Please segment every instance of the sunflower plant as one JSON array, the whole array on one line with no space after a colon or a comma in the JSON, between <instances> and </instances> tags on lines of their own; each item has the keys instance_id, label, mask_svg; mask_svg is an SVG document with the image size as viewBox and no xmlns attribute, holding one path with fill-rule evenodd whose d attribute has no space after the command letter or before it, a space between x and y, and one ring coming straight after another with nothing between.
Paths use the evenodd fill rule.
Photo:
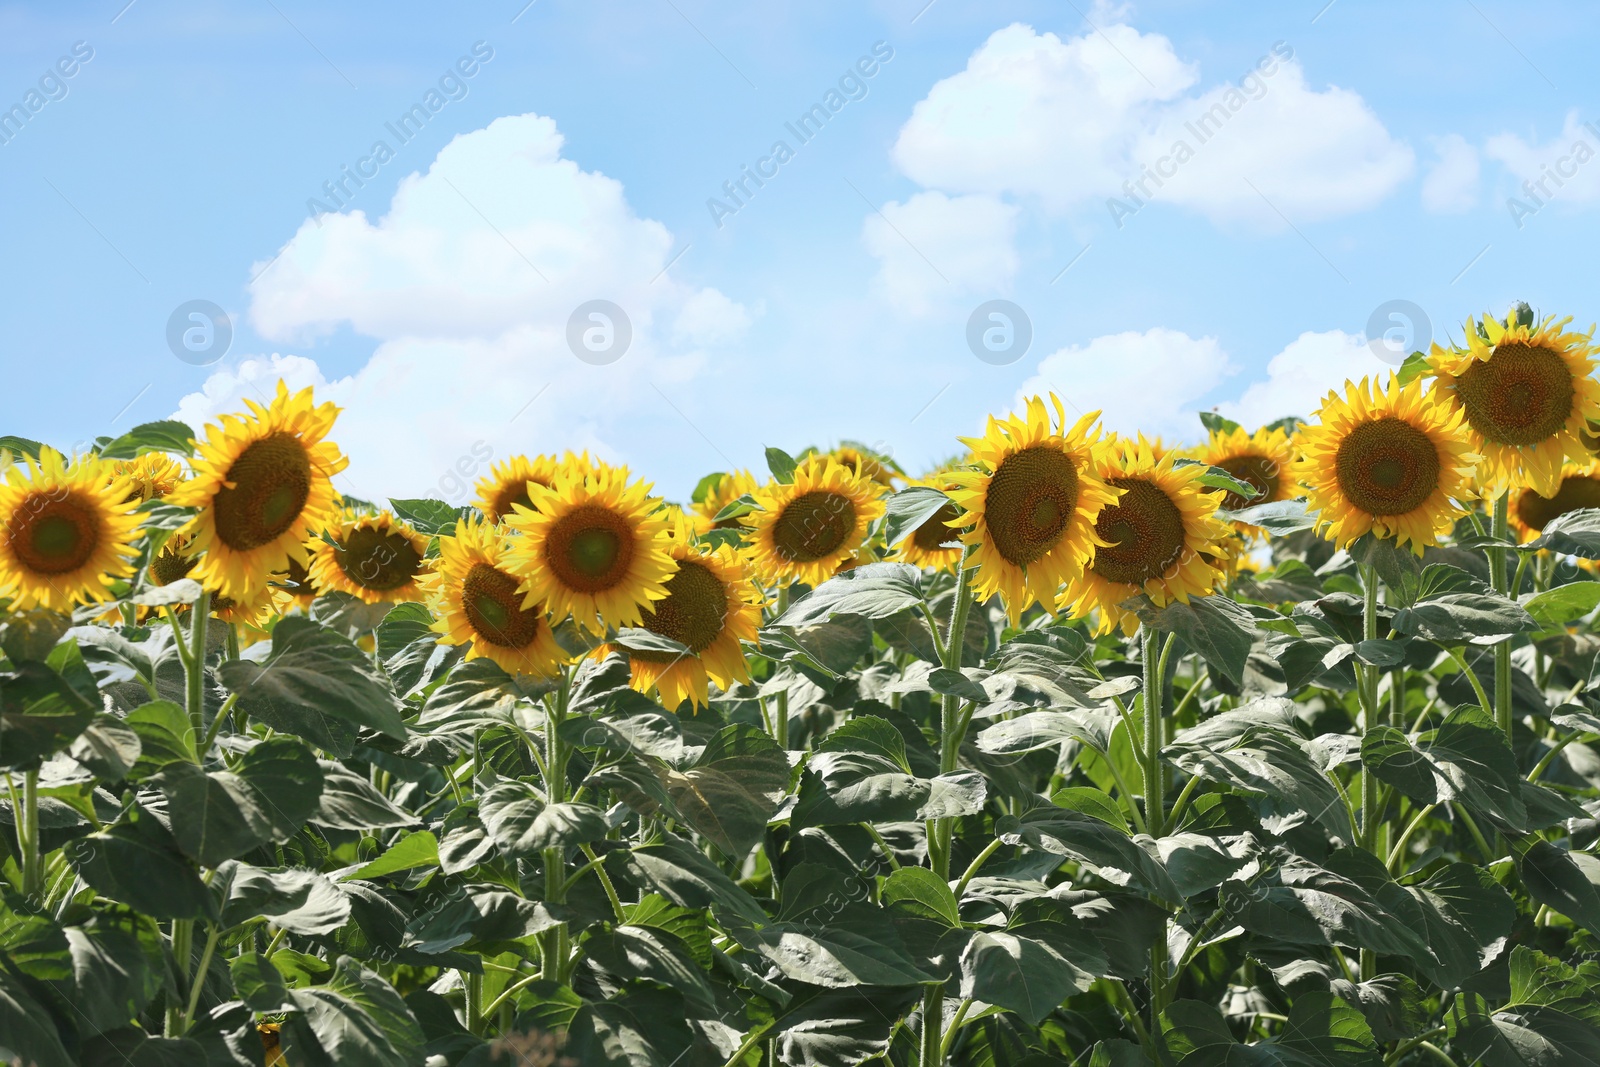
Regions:
<instances>
[{"instance_id":1,"label":"sunflower plant","mask_svg":"<svg viewBox=\"0 0 1600 1067\"><path fill-rule=\"evenodd\" d=\"M767 448L768 471L708 474L682 508L622 466L574 453L503 460L468 507L407 497L369 504L339 495L335 408L289 390L202 430L151 423L71 457L19 438L1 438L0 619L0 1062L34 1064L678 1067L1315 1064L1319 1067L1556 1066L1600 1063L1600 689L1594 689L1600 642L1600 472L1566 441L1507 443L1479 416L1478 364L1525 414L1561 364L1585 420L1587 337L1515 309L1450 358L1420 356L1393 378L1335 383L1316 412L1255 429L1207 412L1190 443L1111 433L1046 396L989 420L955 460L914 476L869 448Z\"/></svg>"}]
</instances>

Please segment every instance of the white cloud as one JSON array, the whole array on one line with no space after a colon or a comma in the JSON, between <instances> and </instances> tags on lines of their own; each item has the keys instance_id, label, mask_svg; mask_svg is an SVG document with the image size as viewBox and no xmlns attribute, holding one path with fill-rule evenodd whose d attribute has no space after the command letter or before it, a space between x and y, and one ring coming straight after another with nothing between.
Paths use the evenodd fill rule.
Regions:
<instances>
[{"instance_id":1,"label":"white cloud","mask_svg":"<svg viewBox=\"0 0 1600 1067\"><path fill-rule=\"evenodd\" d=\"M1255 66L1201 92L1190 92L1199 81L1196 66L1180 61L1167 38L1118 24L1068 40L1017 23L996 32L972 54L965 70L941 81L915 106L894 147L894 159L903 172L927 188L1034 199L1053 215L1130 194L1125 182L1141 200L1171 200L1216 219L1249 218L1276 227L1282 223L1260 195L1297 220L1346 214L1375 205L1411 173L1412 149L1392 137L1357 92L1335 87L1311 89L1291 47L1280 43ZM1141 168L1161 167L1160 186Z\"/></svg>"},{"instance_id":2,"label":"white cloud","mask_svg":"<svg viewBox=\"0 0 1600 1067\"><path fill-rule=\"evenodd\" d=\"M874 281L877 291L896 307L914 314L924 314L939 303L959 294L1006 292L1019 267L1014 245L1018 209L989 195L949 196L936 192L914 194L905 204L891 201L864 222L863 241L881 265Z\"/></svg>"},{"instance_id":3,"label":"white cloud","mask_svg":"<svg viewBox=\"0 0 1600 1067\"><path fill-rule=\"evenodd\" d=\"M1063 348L1043 358L1036 374L1019 389L1018 404L1028 396L1054 392L1076 411L1101 410L1106 427L1127 434L1139 432L1179 439L1194 438L1198 425L1194 414L1197 402L1237 370L1215 337L1195 338L1174 329L1154 328L1141 333L1131 331L1094 338L1088 344Z\"/></svg>"},{"instance_id":4,"label":"white cloud","mask_svg":"<svg viewBox=\"0 0 1600 1067\"><path fill-rule=\"evenodd\" d=\"M1364 377L1384 377L1393 368L1379 361L1362 336L1332 331L1303 333L1267 362L1265 379L1249 384L1238 400L1217 405L1220 413L1246 426L1254 427L1291 415L1307 418L1317 409L1328 392L1341 388L1346 380L1359 380Z\"/></svg>"},{"instance_id":5,"label":"white cloud","mask_svg":"<svg viewBox=\"0 0 1600 1067\"><path fill-rule=\"evenodd\" d=\"M1441 137L1429 139L1437 157L1422 184L1421 199L1424 210L1435 213L1457 213L1466 211L1476 205L1481 167L1477 150L1460 135L1451 134Z\"/></svg>"},{"instance_id":6,"label":"white cloud","mask_svg":"<svg viewBox=\"0 0 1600 1067\"><path fill-rule=\"evenodd\" d=\"M1533 209L1553 200L1581 203L1600 200L1600 164L1594 159L1600 148L1600 134L1592 125L1581 122L1577 111L1567 114L1561 134L1542 145L1507 132L1488 138L1483 154L1502 163L1519 179L1529 184L1513 194Z\"/></svg>"},{"instance_id":7,"label":"white cloud","mask_svg":"<svg viewBox=\"0 0 1600 1067\"><path fill-rule=\"evenodd\" d=\"M488 468L481 456L587 447L614 460L650 459L662 439L684 433L683 417L662 404L663 391L693 379L708 358L701 348L741 338L752 318L748 310L716 290L682 285L665 273L673 238L660 223L634 215L618 182L561 157L562 138L551 119L532 114L503 118L447 144L425 174L404 178L387 215L374 222L358 211L306 222L252 286L251 320L264 336L281 342L309 338L345 326L379 341L368 363L349 377L327 382L313 360L297 355L247 361L214 374L201 393L182 398L178 413L194 426L221 412L240 410L240 395L269 395L276 376L319 386L318 393L345 407L334 435L352 459L341 488L368 499L426 493L462 499L453 487ZM616 363L598 366L577 359L567 344L567 321L580 303L607 299L622 307L632 326L631 345Z\"/></svg>"}]
</instances>

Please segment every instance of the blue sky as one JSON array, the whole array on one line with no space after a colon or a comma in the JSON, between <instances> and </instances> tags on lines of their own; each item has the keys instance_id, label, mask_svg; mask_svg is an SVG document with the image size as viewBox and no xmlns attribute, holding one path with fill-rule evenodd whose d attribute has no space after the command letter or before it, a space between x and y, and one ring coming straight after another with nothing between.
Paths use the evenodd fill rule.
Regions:
<instances>
[{"instance_id":1,"label":"blue sky","mask_svg":"<svg viewBox=\"0 0 1600 1067\"><path fill-rule=\"evenodd\" d=\"M111 3L0 5L0 112L20 104L28 118L0 124L6 253L0 263L7 377L0 431L71 444L176 413L196 422L270 390L279 373L346 406L336 434L353 458L343 489L367 497L429 493L463 500L460 472L480 474L482 457L581 446L630 465L681 498L702 471L761 464L761 449L855 438L888 450L913 471L941 459L1024 392L1050 388L1119 429L1192 435L1195 409L1215 406L1248 422L1310 412L1320 391L1388 367L1365 343L1370 315L1391 299L1414 303L1443 337L1468 315L1521 299L1590 324L1599 309L1590 266L1600 208L1599 110L1587 47L1600 12L1579 3L1149 3L907 2L736 5L699 2L314 5L285 0ZM165 337L174 308L199 298L226 308L236 331L226 356L206 366L177 359ZM966 339L972 310L994 298L1020 305L1033 327L1028 352L1001 366L976 358ZM631 346L613 363L579 360L566 339L572 311L595 298L618 304L631 321ZM724 185L759 165L771 176L730 215ZM1122 187L1149 165L1173 175L1136 202ZM419 103L428 119L404 144L387 127ZM370 174L335 202L323 190L345 167ZM837 103L804 144L785 124ZM1225 109L1205 144L1184 130L1218 104ZM1170 162L1176 140L1191 139L1192 159Z\"/></svg>"}]
</instances>

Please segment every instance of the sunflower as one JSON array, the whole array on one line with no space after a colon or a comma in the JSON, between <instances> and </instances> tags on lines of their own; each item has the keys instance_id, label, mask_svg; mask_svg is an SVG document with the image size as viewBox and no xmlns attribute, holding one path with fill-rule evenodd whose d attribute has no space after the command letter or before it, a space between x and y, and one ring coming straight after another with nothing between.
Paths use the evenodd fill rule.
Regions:
<instances>
[{"instance_id":1,"label":"sunflower","mask_svg":"<svg viewBox=\"0 0 1600 1067\"><path fill-rule=\"evenodd\" d=\"M696 708L708 703L710 681L725 690L737 682L750 680L740 641L757 642L763 598L749 577L745 563L729 544L695 545L690 538L691 523L687 517L674 515L670 525L669 551L678 568L666 582L667 596L642 610L642 628L679 642L689 650L687 654L640 651L609 644L600 645L592 655L599 659L615 651L630 659L632 687L643 693L656 686L665 707L674 708L689 700Z\"/></svg>"},{"instance_id":2,"label":"sunflower","mask_svg":"<svg viewBox=\"0 0 1600 1067\"><path fill-rule=\"evenodd\" d=\"M190 551L191 536L179 533L168 537L155 557L149 564L148 571L150 582L156 586L165 586L189 576L198 562L198 557Z\"/></svg>"},{"instance_id":3,"label":"sunflower","mask_svg":"<svg viewBox=\"0 0 1600 1067\"><path fill-rule=\"evenodd\" d=\"M719 474L701 499L693 505L693 514L704 521L696 524L702 531L717 528L739 529L741 524L738 518L715 521L721 510L741 497L754 491L758 484L754 476L747 470L740 469Z\"/></svg>"},{"instance_id":4,"label":"sunflower","mask_svg":"<svg viewBox=\"0 0 1600 1067\"><path fill-rule=\"evenodd\" d=\"M428 539L386 511L373 514L346 515L337 527L328 531L325 537L308 542L311 558L307 574L316 588L345 592L367 603L415 601L423 598L416 579L425 571Z\"/></svg>"},{"instance_id":5,"label":"sunflower","mask_svg":"<svg viewBox=\"0 0 1600 1067\"><path fill-rule=\"evenodd\" d=\"M953 503L946 503L895 546L892 555L894 559L919 567L943 570L953 568L959 564L964 550L956 527L962 524L960 509ZM934 488L948 493L956 487L947 474L911 481L910 485Z\"/></svg>"},{"instance_id":6,"label":"sunflower","mask_svg":"<svg viewBox=\"0 0 1600 1067\"><path fill-rule=\"evenodd\" d=\"M1478 456L1472 452L1464 430L1464 412L1432 392L1424 395L1420 377L1402 387L1392 373L1386 387L1379 391L1369 379L1347 384L1345 399L1330 391L1316 415L1318 421L1300 431L1297 471L1309 494L1308 507L1317 514L1318 525L1341 549L1368 532L1412 546L1418 556L1463 513L1457 502L1471 492L1470 481Z\"/></svg>"},{"instance_id":7,"label":"sunflower","mask_svg":"<svg viewBox=\"0 0 1600 1067\"><path fill-rule=\"evenodd\" d=\"M139 521L126 479L112 477L107 463L91 456L68 462L60 453L44 448L37 459L8 467L0 487L0 590L14 597L14 610L40 607L66 613L78 601L102 602L110 598L111 581L132 575Z\"/></svg>"},{"instance_id":8,"label":"sunflower","mask_svg":"<svg viewBox=\"0 0 1600 1067\"><path fill-rule=\"evenodd\" d=\"M194 463L195 476L179 485L167 499L172 503L201 509L184 530L194 535L194 549L202 554L194 576L204 584L240 598L268 583L271 573L283 570L289 560L306 563L305 540L337 515L337 496L330 479L348 464L336 445L324 439L340 409L330 403L315 405L310 387L292 396L281 380L275 397L268 408L246 399L251 417L223 416L219 424L211 424Z\"/></svg>"},{"instance_id":9,"label":"sunflower","mask_svg":"<svg viewBox=\"0 0 1600 1067\"><path fill-rule=\"evenodd\" d=\"M1052 394L1055 422L1039 396L1028 399L1025 416L1012 414L1002 421L990 416L983 438L962 439L972 450L974 469L951 474L952 498L971 523L962 540L972 547L973 587L980 602L1000 592L1014 627L1032 602L1054 605L1062 585L1079 577L1099 543L1093 530L1097 513L1118 496L1099 476L1103 445L1094 412L1067 429L1061 401Z\"/></svg>"},{"instance_id":10,"label":"sunflower","mask_svg":"<svg viewBox=\"0 0 1600 1067\"><path fill-rule=\"evenodd\" d=\"M843 444L826 455L848 469L855 475L869 479L887 488L892 487L896 478L902 477L901 472L881 455L863 447L851 444Z\"/></svg>"},{"instance_id":11,"label":"sunflower","mask_svg":"<svg viewBox=\"0 0 1600 1067\"><path fill-rule=\"evenodd\" d=\"M563 459L552 455L527 456L516 455L492 466L487 477L479 480L475 486L478 496L474 503L491 522L503 522L513 514L515 506L531 507L528 492L529 482L548 488L553 486L558 473L569 470L582 474L588 473L595 465L587 453L575 454L569 451Z\"/></svg>"},{"instance_id":12,"label":"sunflower","mask_svg":"<svg viewBox=\"0 0 1600 1067\"><path fill-rule=\"evenodd\" d=\"M517 577L507 569L508 539L498 527L470 517L457 522L455 536L440 536L440 554L433 570L419 578L437 620L432 627L445 645L471 644L467 659L488 658L510 673L554 677L567 657L555 640L547 613L541 604L525 605Z\"/></svg>"},{"instance_id":13,"label":"sunflower","mask_svg":"<svg viewBox=\"0 0 1600 1067\"><path fill-rule=\"evenodd\" d=\"M750 532L745 556L760 579L771 586L799 582L814 586L834 575L842 563L855 559L871 524L885 512L881 486L827 456L812 454L797 464L791 484L772 482L751 494L759 509L740 519Z\"/></svg>"},{"instance_id":14,"label":"sunflower","mask_svg":"<svg viewBox=\"0 0 1600 1067\"><path fill-rule=\"evenodd\" d=\"M1248 500L1238 493L1228 490L1222 498L1221 509L1230 510L1288 499L1294 488L1291 472L1293 448L1284 429L1258 429L1252 434L1236 427L1229 432L1213 432L1207 444L1200 449L1197 458L1208 465L1219 468L1258 491L1256 495Z\"/></svg>"},{"instance_id":15,"label":"sunflower","mask_svg":"<svg viewBox=\"0 0 1600 1067\"><path fill-rule=\"evenodd\" d=\"M235 626L247 636L247 644L266 636L266 622L274 614L277 603L276 591L270 586L264 586L240 599L213 591L210 602L210 611L215 618Z\"/></svg>"},{"instance_id":16,"label":"sunflower","mask_svg":"<svg viewBox=\"0 0 1600 1067\"><path fill-rule=\"evenodd\" d=\"M1542 495L1553 496L1558 489L1564 458L1582 459L1588 454L1580 438L1591 419L1600 420L1600 384L1590 376L1596 366L1592 333L1565 332L1571 318L1519 322L1513 314L1504 321L1488 316L1466 322L1467 350L1446 349L1433 345L1428 362L1443 399L1463 414L1472 436L1472 447L1481 457L1480 481L1494 493L1525 481Z\"/></svg>"},{"instance_id":17,"label":"sunflower","mask_svg":"<svg viewBox=\"0 0 1600 1067\"><path fill-rule=\"evenodd\" d=\"M557 620L570 613L580 625L598 634L608 625L617 628L639 625L641 608L667 595L665 583L676 567L664 544L667 525L658 500L649 496L651 485L642 481L630 482L627 468L599 467L587 473L569 469L560 474L552 488L529 483L532 507L517 506L504 525L521 536L513 540L509 556L512 571L519 576L528 607L541 602Z\"/></svg>"},{"instance_id":18,"label":"sunflower","mask_svg":"<svg viewBox=\"0 0 1600 1067\"><path fill-rule=\"evenodd\" d=\"M1513 490L1508 515L1510 524L1522 541L1533 540L1553 519L1572 511L1588 508L1600 508L1600 460L1592 459L1582 464L1565 464L1556 493L1546 496L1529 487Z\"/></svg>"},{"instance_id":19,"label":"sunflower","mask_svg":"<svg viewBox=\"0 0 1600 1067\"><path fill-rule=\"evenodd\" d=\"M128 500L141 503L169 495L183 478L184 472L183 466L170 456L160 452L151 452L129 460L115 460L110 463L112 477L127 479L129 487Z\"/></svg>"},{"instance_id":20,"label":"sunflower","mask_svg":"<svg viewBox=\"0 0 1600 1067\"><path fill-rule=\"evenodd\" d=\"M1201 483L1205 468L1197 464L1176 467L1174 452L1157 459L1146 438L1118 439L1101 460L1100 477L1120 496L1099 510L1093 525L1099 545L1091 562L1061 595L1057 608L1081 617L1098 610L1097 635L1119 626L1130 637L1139 626L1137 615L1121 606L1142 592L1158 606L1209 594L1220 575L1232 533L1229 525L1215 518L1220 496Z\"/></svg>"},{"instance_id":21,"label":"sunflower","mask_svg":"<svg viewBox=\"0 0 1600 1067\"><path fill-rule=\"evenodd\" d=\"M277 596L279 613L285 613L295 607L307 608L322 591L312 579L305 565L291 559L283 571L274 572L272 576L272 586Z\"/></svg>"}]
</instances>

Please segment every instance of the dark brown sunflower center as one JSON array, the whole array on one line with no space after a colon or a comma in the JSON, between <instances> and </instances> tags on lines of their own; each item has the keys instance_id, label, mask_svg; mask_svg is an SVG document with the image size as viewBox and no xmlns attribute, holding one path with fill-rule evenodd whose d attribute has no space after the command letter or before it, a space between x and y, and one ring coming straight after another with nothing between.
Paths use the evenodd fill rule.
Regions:
<instances>
[{"instance_id":1,"label":"dark brown sunflower center","mask_svg":"<svg viewBox=\"0 0 1600 1067\"><path fill-rule=\"evenodd\" d=\"M501 647L520 649L530 644L539 634L543 621L539 609L523 609L516 579L485 563L476 563L469 571L462 588L462 607L476 638Z\"/></svg>"},{"instance_id":2,"label":"dark brown sunflower center","mask_svg":"<svg viewBox=\"0 0 1600 1067\"><path fill-rule=\"evenodd\" d=\"M1600 508L1600 478L1588 475L1569 475L1564 478L1554 497L1543 497L1529 488L1517 496L1515 505L1518 518L1534 531L1542 531L1547 524L1563 514L1583 508Z\"/></svg>"},{"instance_id":3,"label":"dark brown sunflower center","mask_svg":"<svg viewBox=\"0 0 1600 1067\"><path fill-rule=\"evenodd\" d=\"M311 492L312 468L309 454L294 434L279 431L247 446L230 467L225 479L228 484L215 494L214 507L217 536L228 547L237 551L248 551L270 543L290 529L302 512Z\"/></svg>"},{"instance_id":4,"label":"dark brown sunflower center","mask_svg":"<svg viewBox=\"0 0 1600 1067\"><path fill-rule=\"evenodd\" d=\"M71 490L62 495L57 491L49 494L32 492L16 509L6 531L10 548L17 561L34 574L51 575L68 573L84 565L93 555L101 540L102 530L101 521L94 505Z\"/></svg>"},{"instance_id":5,"label":"dark brown sunflower center","mask_svg":"<svg viewBox=\"0 0 1600 1067\"><path fill-rule=\"evenodd\" d=\"M1102 508L1096 521L1096 533L1109 547L1096 548L1092 571L1109 581L1136 585L1163 576L1179 559L1185 544L1185 530L1182 513L1162 489L1152 482L1138 478L1112 478L1107 484L1124 491L1117 501Z\"/></svg>"},{"instance_id":6,"label":"dark brown sunflower center","mask_svg":"<svg viewBox=\"0 0 1600 1067\"><path fill-rule=\"evenodd\" d=\"M774 549L784 559L792 562L807 563L821 559L841 549L856 528L856 507L847 497L831 491L818 490L801 494L784 507L772 527Z\"/></svg>"},{"instance_id":7,"label":"dark brown sunflower center","mask_svg":"<svg viewBox=\"0 0 1600 1067\"><path fill-rule=\"evenodd\" d=\"M335 551L335 560L346 576L357 585L377 591L389 591L400 588L412 581L421 569L422 559L413 546L411 540L397 531L384 531L369 527L358 527L349 533Z\"/></svg>"},{"instance_id":8,"label":"dark brown sunflower center","mask_svg":"<svg viewBox=\"0 0 1600 1067\"><path fill-rule=\"evenodd\" d=\"M958 509L952 504L946 504L932 517L921 524L912 534L912 539L915 546L924 551L935 551L948 543L958 541L958 535L950 524L958 519Z\"/></svg>"},{"instance_id":9,"label":"dark brown sunflower center","mask_svg":"<svg viewBox=\"0 0 1600 1067\"><path fill-rule=\"evenodd\" d=\"M489 517L493 521L500 521L514 515L514 505L520 505L531 510L532 506L526 482L519 480L505 483L500 486L492 502L493 514Z\"/></svg>"},{"instance_id":10,"label":"dark brown sunflower center","mask_svg":"<svg viewBox=\"0 0 1600 1067\"><path fill-rule=\"evenodd\" d=\"M1437 448L1425 433L1400 418L1389 416L1358 425L1350 431L1339 445L1335 457L1336 477L1342 493L1354 507L1371 515L1386 516L1405 514L1422 505L1439 485L1440 463Z\"/></svg>"},{"instance_id":11,"label":"dark brown sunflower center","mask_svg":"<svg viewBox=\"0 0 1600 1067\"><path fill-rule=\"evenodd\" d=\"M985 495L985 523L991 544L1007 562L1020 566L1035 562L1056 545L1066 531L1079 497L1079 475L1073 459L1058 447L1036 446L1008 456L992 474Z\"/></svg>"},{"instance_id":12,"label":"dark brown sunflower center","mask_svg":"<svg viewBox=\"0 0 1600 1067\"><path fill-rule=\"evenodd\" d=\"M1248 500L1238 493L1230 491L1226 493L1221 507L1228 510L1235 510L1254 504L1269 502L1276 497L1280 482L1280 467L1277 461L1267 456L1256 454L1243 454L1218 462L1218 466L1237 479L1257 490L1258 495Z\"/></svg>"},{"instance_id":13,"label":"dark brown sunflower center","mask_svg":"<svg viewBox=\"0 0 1600 1067\"><path fill-rule=\"evenodd\" d=\"M728 614L728 592L722 582L709 568L692 560L680 561L679 569L666 583L668 596L642 611L643 626L652 632L679 642L697 656L711 645L722 632ZM629 656L652 662L670 663L676 658L669 653L629 651Z\"/></svg>"},{"instance_id":14,"label":"dark brown sunflower center","mask_svg":"<svg viewBox=\"0 0 1600 1067\"><path fill-rule=\"evenodd\" d=\"M316 596L316 589L305 566L292 558L288 561L286 571L274 573L273 577L276 584L286 589L295 597L309 600Z\"/></svg>"},{"instance_id":15,"label":"dark brown sunflower center","mask_svg":"<svg viewBox=\"0 0 1600 1067\"><path fill-rule=\"evenodd\" d=\"M627 519L606 507L584 503L560 518L550 529L545 546L545 557L556 578L568 589L584 593L598 593L611 589L625 580L634 556L634 531Z\"/></svg>"},{"instance_id":16,"label":"dark brown sunflower center","mask_svg":"<svg viewBox=\"0 0 1600 1067\"><path fill-rule=\"evenodd\" d=\"M155 585L164 586L186 577L199 560L195 557L186 555L169 544L163 547L150 566L150 573Z\"/></svg>"},{"instance_id":17,"label":"dark brown sunflower center","mask_svg":"<svg viewBox=\"0 0 1600 1067\"><path fill-rule=\"evenodd\" d=\"M1471 426L1487 440L1504 445L1535 445L1561 432L1572 411L1575 394L1573 375L1561 355L1551 349L1514 342L1498 345L1488 360L1473 363L1457 381L1456 388Z\"/></svg>"}]
</instances>

